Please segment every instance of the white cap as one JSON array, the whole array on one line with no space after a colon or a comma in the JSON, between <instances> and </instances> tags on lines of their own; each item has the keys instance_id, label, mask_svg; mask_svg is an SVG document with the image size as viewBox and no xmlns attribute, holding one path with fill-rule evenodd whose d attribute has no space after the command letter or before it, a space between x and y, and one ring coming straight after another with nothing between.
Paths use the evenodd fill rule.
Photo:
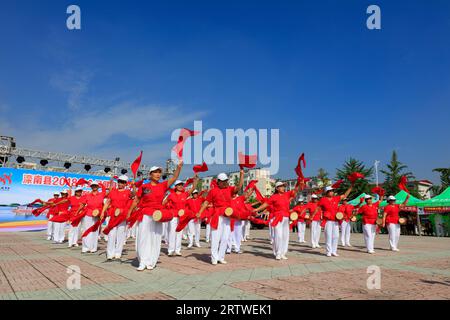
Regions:
<instances>
[{"instance_id":1,"label":"white cap","mask_svg":"<svg viewBox=\"0 0 450 320\"><path fill-rule=\"evenodd\" d=\"M370 195L365 195L365 199L369 199L373 197Z\"/></svg>"},{"instance_id":2,"label":"white cap","mask_svg":"<svg viewBox=\"0 0 450 320\"><path fill-rule=\"evenodd\" d=\"M79 186L77 188L76 186L75 192L79 191L83 191L83 187Z\"/></svg>"},{"instance_id":3,"label":"white cap","mask_svg":"<svg viewBox=\"0 0 450 320\"><path fill-rule=\"evenodd\" d=\"M390 195L387 200L390 201L395 201L396 200L395 196Z\"/></svg>"},{"instance_id":4,"label":"white cap","mask_svg":"<svg viewBox=\"0 0 450 320\"><path fill-rule=\"evenodd\" d=\"M63 190L62 189L61 194L68 194L68 191L67 190Z\"/></svg>"},{"instance_id":5,"label":"white cap","mask_svg":"<svg viewBox=\"0 0 450 320\"><path fill-rule=\"evenodd\" d=\"M192 194L197 193L198 193L198 190L196 189L194 190L193 190Z\"/></svg>"},{"instance_id":6,"label":"white cap","mask_svg":"<svg viewBox=\"0 0 450 320\"><path fill-rule=\"evenodd\" d=\"M228 178L227 174L223 173L220 173L217 177L217 179L221 181L225 181L229 179Z\"/></svg>"},{"instance_id":7,"label":"white cap","mask_svg":"<svg viewBox=\"0 0 450 320\"><path fill-rule=\"evenodd\" d=\"M310 197L313 199L318 199L318 196L315 194L314 194Z\"/></svg>"},{"instance_id":8,"label":"white cap","mask_svg":"<svg viewBox=\"0 0 450 320\"><path fill-rule=\"evenodd\" d=\"M283 181L278 181L277 183L276 181L275 188L277 188L281 186L285 186L285 183L281 182Z\"/></svg>"},{"instance_id":9,"label":"white cap","mask_svg":"<svg viewBox=\"0 0 450 320\"><path fill-rule=\"evenodd\" d=\"M327 186L325 189L325 192L327 192L335 189L331 186Z\"/></svg>"},{"instance_id":10,"label":"white cap","mask_svg":"<svg viewBox=\"0 0 450 320\"><path fill-rule=\"evenodd\" d=\"M163 170L162 167L156 166L152 166L150 169L150 173L154 171L161 170L162 171Z\"/></svg>"},{"instance_id":11,"label":"white cap","mask_svg":"<svg viewBox=\"0 0 450 320\"><path fill-rule=\"evenodd\" d=\"M90 186L95 185L97 185L98 187L99 184L97 180L95 180L91 182Z\"/></svg>"},{"instance_id":12,"label":"white cap","mask_svg":"<svg viewBox=\"0 0 450 320\"><path fill-rule=\"evenodd\" d=\"M118 180L122 181L126 181L126 183L129 179L128 176L124 175L122 175L118 177Z\"/></svg>"},{"instance_id":13,"label":"white cap","mask_svg":"<svg viewBox=\"0 0 450 320\"><path fill-rule=\"evenodd\" d=\"M175 186L180 184L184 184L184 182L180 180L176 180L174 184Z\"/></svg>"},{"instance_id":14,"label":"white cap","mask_svg":"<svg viewBox=\"0 0 450 320\"><path fill-rule=\"evenodd\" d=\"M56 192L52 195L58 195L59 197L60 193Z\"/></svg>"}]
</instances>

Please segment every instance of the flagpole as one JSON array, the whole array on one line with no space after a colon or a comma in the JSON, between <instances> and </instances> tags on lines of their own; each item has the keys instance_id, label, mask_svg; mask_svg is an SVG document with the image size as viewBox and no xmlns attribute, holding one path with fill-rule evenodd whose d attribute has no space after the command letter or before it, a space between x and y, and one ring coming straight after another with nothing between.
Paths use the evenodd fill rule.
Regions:
<instances>
[{"instance_id":1,"label":"flagpole","mask_svg":"<svg viewBox=\"0 0 450 320\"><path fill-rule=\"evenodd\" d=\"M380 185L379 184L378 173L378 166L380 162L381 161L375 160L374 167L375 167L376 179L376 186Z\"/></svg>"}]
</instances>

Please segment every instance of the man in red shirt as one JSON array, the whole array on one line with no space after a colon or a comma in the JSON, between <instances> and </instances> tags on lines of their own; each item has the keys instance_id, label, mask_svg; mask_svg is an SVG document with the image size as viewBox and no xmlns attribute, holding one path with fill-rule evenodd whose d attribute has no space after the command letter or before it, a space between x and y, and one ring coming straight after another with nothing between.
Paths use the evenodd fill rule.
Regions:
<instances>
[{"instance_id":1,"label":"man in red shirt","mask_svg":"<svg viewBox=\"0 0 450 320\"><path fill-rule=\"evenodd\" d=\"M56 202L55 213L52 219L53 223L53 237L54 243L61 244L64 242L66 221L69 219L69 214L68 210L70 205L68 198L68 191L64 189L61 193L61 198Z\"/></svg>"},{"instance_id":2,"label":"man in red shirt","mask_svg":"<svg viewBox=\"0 0 450 320\"><path fill-rule=\"evenodd\" d=\"M305 218L306 212L307 200L306 199L301 203L300 203L292 209L294 211L298 213L297 227L298 229L298 242L301 243L306 243L305 239L306 223Z\"/></svg>"},{"instance_id":3,"label":"man in red shirt","mask_svg":"<svg viewBox=\"0 0 450 320\"><path fill-rule=\"evenodd\" d=\"M228 244L230 229L230 219L225 214L225 210L230 210L232 206L232 197L239 192L243 185L244 172L241 168L239 182L237 186L230 186L228 176L224 173L219 174L217 177L217 187L210 190L206 199L203 203L200 212L201 216L211 202L213 206L213 213L209 220L211 225L211 261L214 266L218 263L226 264L225 255Z\"/></svg>"},{"instance_id":4,"label":"man in red shirt","mask_svg":"<svg viewBox=\"0 0 450 320\"><path fill-rule=\"evenodd\" d=\"M196 247L200 247L200 238L201 222L199 218L195 218L190 220L188 224L188 235L189 241L188 248L190 248L194 245L194 241ZM191 198L188 199L186 203L187 208L192 214L196 215L200 210L202 203L205 199L203 197L199 197L199 193L197 189L193 190Z\"/></svg>"},{"instance_id":5,"label":"man in red shirt","mask_svg":"<svg viewBox=\"0 0 450 320\"><path fill-rule=\"evenodd\" d=\"M311 197L311 201L306 205L303 211L309 213L309 219L311 222L310 226L311 234L311 246L314 250L314 248L321 248L321 246L319 245L321 233L321 227L322 213L320 207L318 207L319 199L317 195L313 194ZM317 210L315 209L320 208Z\"/></svg>"},{"instance_id":6,"label":"man in red shirt","mask_svg":"<svg viewBox=\"0 0 450 320\"><path fill-rule=\"evenodd\" d=\"M326 247L326 255L329 257L333 256L338 257L337 251L339 236L339 223L336 218L336 214L338 211L338 206L340 201L348 196L352 189L351 185L345 193L346 194L340 195L334 195L334 188L330 186L325 188L325 196L321 198L319 202L319 206L322 211L322 215L323 219L322 224L325 224L324 231L325 235Z\"/></svg>"},{"instance_id":7,"label":"man in red shirt","mask_svg":"<svg viewBox=\"0 0 450 320\"><path fill-rule=\"evenodd\" d=\"M47 230L47 240L52 240L53 236L54 223L50 220L56 212L56 207L55 203L59 201L60 194L56 192L55 191L54 196L54 197L50 199L43 203L44 206L48 205L51 207L48 209L47 216L48 221Z\"/></svg>"},{"instance_id":8,"label":"man in red shirt","mask_svg":"<svg viewBox=\"0 0 450 320\"><path fill-rule=\"evenodd\" d=\"M379 205L382 199L381 197L376 203L373 203L372 196L366 194L365 199L366 204L362 206L358 209L358 214L362 214L363 232L364 238L366 245L367 251L370 255L375 253L374 248L374 243L376 231L376 222L378 217L378 213Z\"/></svg>"},{"instance_id":9,"label":"man in red shirt","mask_svg":"<svg viewBox=\"0 0 450 320\"><path fill-rule=\"evenodd\" d=\"M390 247L392 251L399 251L398 244L400 236L399 213L402 206L406 206L410 197L409 193L404 202L400 205L395 203L396 199L393 195L389 196L387 200L388 204L384 209L383 218L383 222L382 226L385 227L386 225L389 233L389 239Z\"/></svg>"},{"instance_id":10,"label":"man in red shirt","mask_svg":"<svg viewBox=\"0 0 450 320\"><path fill-rule=\"evenodd\" d=\"M351 227L350 220L353 215L354 206L348 203L348 199L347 198L343 199L342 203L339 207L338 210L344 214L344 217L341 222L341 243L344 248L346 246L351 247L350 241Z\"/></svg>"}]
</instances>

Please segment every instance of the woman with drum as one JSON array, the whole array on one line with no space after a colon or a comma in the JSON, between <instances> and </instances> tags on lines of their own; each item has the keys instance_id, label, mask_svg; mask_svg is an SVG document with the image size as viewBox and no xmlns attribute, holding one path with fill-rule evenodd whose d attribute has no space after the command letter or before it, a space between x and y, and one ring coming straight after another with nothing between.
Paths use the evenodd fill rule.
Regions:
<instances>
[{"instance_id":1,"label":"woman with drum","mask_svg":"<svg viewBox=\"0 0 450 320\"><path fill-rule=\"evenodd\" d=\"M275 193L263 204L254 210L254 212L259 212L270 206L274 217L271 224L274 229L273 247L276 260L286 260L288 259L286 255L288 251L289 237L290 230L289 226L290 212L290 203L292 199L296 197L300 186L298 184L295 189L287 192L285 190L286 187L284 183L279 181L275 185Z\"/></svg>"},{"instance_id":2,"label":"woman with drum","mask_svg":"<svg viewBox=\"0 0 450 320\"><path fill-rule=\"evenodd\" d=\"M339 206L338 210L343 213L343 218L341 221L341 243L343 247L348 246L348 247L352 247L350 243L351 227L351 226L350 222L353 217L354 206L348 203L348 199L344 198L341 205Z\"/></svg>"},{"instance_id":3,"label":"woman with drum","mask_svg":"<svg viewBox=\"0 0 450 320\"><path fill-rule=\"evenodd\" d=\"M136 212L136 218L139 223L137 236L136 247L137 255L139 262L138 271L142 271L146 269L152 270L156 266L160 253L161 246L162 226L163 219L160 218L168 213L164 209L162 203L166 193L171 185L178 179L184 162L180 160L173 175L167 180L160 182L162 175L162 168L157 166L150 167L149 180L151 181L139 187L135 198L128 212L128 219L136 207L140 208ZM154 214L158 215L159 221L155 221Z\"/></svg>"},{"instance_id":4,"label":"woman with drum","mask_svg":"<svg viewBox=\"0 0 450 320\"><path fill-rule=\"evenodd\" d=\"M309 212L309 216L311 235L311 248L321 248L319 244L320 240L321 232L321 227L322 213L320 207L317 211L319 201L319 197L314 193L311 197L311 201L307 204L304 210Z\"/></svg>"},{"instance_id":5,"label":"woman with drum","mask_svg":"<svg viewBox=\"0 0 450 320\"><path fill-rule=\"evenodd\" d=\"M198 214L202 216L209 204L212 204L212 214L209 220L211 227L211 234L210 238L211 242L211 262L213 265L217 265L217 263L226 264L225 255L228 244L230 229L230 219L224 214L227 213L232 212L232 199L235 194L237 194L242 187L244 182L244 170L241 168L239 181L237 186L230 186L228 176L224 173L220 173L217 177L217 187L212 188L209 192Z\"/></svg>"},{"instance_id":6,"label":"woman with drum","mask_svg":"<svg viewBox=\"0 0 450 320\"><path fill-rule=\"evenodd\" d=\"M301 203L300 203L291 210L295 211L298 215L297 223L298 235L298 242L301 243L306 243L305 238L306 226L306 222L309 218L309 216L305 210L308 203L306 199Z\"/></svg>"},{"instance_id":7,"label":"woman with drum","mask_svg":"<svg viewBox=\"0 0 450 320\"><path fill-rule=\"evenodd\" d=\"M399 218L399 212L402 206L406 206L410 197L410 194L408 194L404 202L400 205L395 203L396 199L393 195L389 196L387 200L388 204L384 209L382 227L384 227L387 225L389 235L389 239L390 247L392 251L399 251L398 246L400 235L400 220L404 218Z\"/></svg>"},{"instance_id":8,"label":"woman with drum","mask_svg":"<svg viewBox=\"0 0 450 320\"><path fill-rule=\"evenodd\" d=\"M104 204L100 218L103 219L104 215L109 211L109 219L107 227L102 231L108 238L106 254L107 260L120 259L122 254L123 248L126 238L126 219L128 211L133 199L132 191L126 188L129 178L125 175L118 177L117 188L111 189Z\"/></svg>"},{"instance_id":9,"label":"woman with drum","mask_svg":"<svg viewBox=\"0 0 450 320\"><path fill-rule=\"evenodd\" d=\"M381 203L382 197L380 197L378 201L374 203L371 195L366 195L364 199L365 199L366 204L362 205L358 210L358 214L362 214L363 232L365 242L368 254L375 254L374 247L374 242L375 238L378 215L379 204Z\"/></svg>"},{"instance_id":10,"label":"woman with drum","mask_svg":"<svg viewBox=\"0 0 450 320\"><path fill-rule=\"evenodd\" d=\"M339 203L342 199L347 198L350 193L352 189L352 184L343 195L334 195L334 189L331 185L325 188L325 194L319 202L318 208L315 208L317 212L321 207L323 220L321 224L325 226L324 227L326 246L326 255L329 257L333 256L338 257L337 250L338 243L339 239L339 224L338 220L342 219L343 215L338 210Z\"/></svg>"}]
</instances>

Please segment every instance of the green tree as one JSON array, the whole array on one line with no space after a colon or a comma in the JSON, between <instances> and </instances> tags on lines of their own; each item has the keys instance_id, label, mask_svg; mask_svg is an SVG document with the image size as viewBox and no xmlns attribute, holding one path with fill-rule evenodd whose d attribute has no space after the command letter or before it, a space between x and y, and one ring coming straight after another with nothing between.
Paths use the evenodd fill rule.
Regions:
<instances>
[{"instance_id":1,"label":"green tree","mask_svg":"<svg viewBox=\"0 0 450 320\"><path fill-rule=\"evenodd\" d=\"M323 168L319 168L317 175L314 179L313 177L314 182L320 187L322 187L327 186L330 182L329 176L328 172L324 169Z\"/></svg>"},{"instance_id":2,"label":"green tree","mask_svg":"<svg viewBox=\"0 0 450 320\"><path fill-rule=\"evenodd\" d=\"M432 189L433 193L437 195L443 192L446 188L450 186L450 168L436 168L431 171L436 172L438 172L440 175L440 186L433 186Z\"/></svg>"},{"instance_id":3,"label":"green tree","mask_svg":"<svg viewBox=\"0 0 450 320\"><path fill-rule=\"evenodd\" d=\"M406 175L408 180L415 179L415 178L411 172L404 172L409 167L398 160L398 157L396 151L393 151L390 162L386 166L386 170L380 170L385 176L385 181L383 187L386 191L386 195L393 195L397 194L400 190L398 187L398 185L402 176ZM411 189L411 193L413 196L417 196L417 192L413 192Z\"/></svg>"},{"instance_id":4,"label":"green tree","mask_svg":"<svg viewBox=\"0 0 450 320\"><path fill-rule=\"evenodd\" d=\"M356 181L350 194L348 199L353 199L362 193L370 193L371 188L370 181L374 171L374 168L372 167L367 168L363 162L358 160L354 158L350 158L344 162L342 169L336 169L336 180L344 179L344 181L338 189L337 192L338 194L342 194L349 188L351 184L346 177L352 173L357 172L362 173L365 177Z\"/></svg>"}]
</instances>

